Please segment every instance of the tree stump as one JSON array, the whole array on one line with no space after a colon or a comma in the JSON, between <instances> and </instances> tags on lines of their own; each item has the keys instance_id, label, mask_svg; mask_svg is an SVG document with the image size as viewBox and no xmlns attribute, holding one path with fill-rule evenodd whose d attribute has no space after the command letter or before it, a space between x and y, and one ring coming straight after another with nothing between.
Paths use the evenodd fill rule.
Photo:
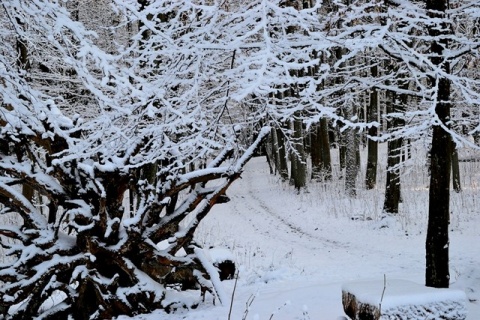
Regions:
<instances>
[{"instance_id":1,"label":"tree stump","mask_svg":"<svg viewBox=\"0 0 480 320\"><path fill-rule=\"evenodd\" d=\"M342 286L342 301L345 313L352 319L357 320L373 320L434 319L457 320L466 319L467 313L465 293L461 290L449 289L440 289L423 286L409 281L401 280L389 280L385 281L368 281L347 283Z\"/></svg>"}]
</instances>

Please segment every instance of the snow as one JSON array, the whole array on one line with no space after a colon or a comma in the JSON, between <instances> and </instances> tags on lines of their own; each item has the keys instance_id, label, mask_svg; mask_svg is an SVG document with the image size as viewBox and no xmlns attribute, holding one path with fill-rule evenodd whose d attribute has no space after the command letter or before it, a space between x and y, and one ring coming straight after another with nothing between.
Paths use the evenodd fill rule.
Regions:
<instances>
[{"instance_id":1,"label":"snow","mask_svg":"<svg viewBox=\"0 0 480 320\"><path fill-rule=\"evenodd\" d=\"M202 222L196 235L197 242L206 247L223 247L233 254L239 274L235 289L235 280L222 281L222 285L229 300L222 305L214 305L211 295L195 309L168 314L160 310L148 315L138 316L138 319L180 319L227 319L230 309L230 301L233 294L231 319L270 319L288 320L293 319L345 319L342 303L342 286L349 283L377 279L383 288L383 279L402 279L420 285L424 282L426 221L428 186L427 172L419 160L414 168L406 169L403 176L404 198L399 216L382 219L384 169L379 168L379 182L376 190L366 191L359 189L358 199L345 198L342 181L329 184L311 183L307 192L297 194L288 183L283 183L270 174L264 157L251 159L242 175L229 189L230 203L215 206ZM468 320L480 319L480 272L478 268L480 224L480 218L475 199L479 196L480 169L476 163L462 163L464 190L461 194L452 194L450 248L451 288L459 290L447 294L459 298L463 291L467 297ZM187 292L189 299L201 300L200 293ZM422 299L429 300L430 296L424 295ZM418 286L414 291L420 293Z\"/></svg>"},{"instance_id":2,"label":"snow","mask_svg":"<svg viewBox=\"0 0 480 320\"><path fill-rule=\"evenodd\" d=\"M342 291L355 295L356 300L373 306L377 306L381 305L382 311L386 312L390 309L394 309L402 306L415 305L426 305L439 302L457 302L462 305L466 303L466 296L464 291L456 289L443 289L431 288L409 281L397 279L385 280L387 281L380 280L353 282L347 283L342 286Z\"/></svg>"},{"instance_id":3,"label":"snow","mask_svg":"<svg viewBox=\"0 0 480 320\"><path fill-rule=\"evenodd\" d=\"M434 112L438 96L438 85L431 88L425 77L449 78L456 99L472 106L478 106L478 79L455 72L450 75L426 55L422 47L406 45L416 39L433 40L424 32L437 21L413 1L389 8L387 24L380 23L376 15L360 24L375 3L340 6L337 13L347 28L334 28L328 33L322 32L330 23L318 18L319 5L306 11L283 7L276 1L261 0L246 6L230 1L230 8L224 10L216 6L197 5L196 1L153 1L140 13L130 1L115 1L113 5L120 13L129 12L119 20L134 26L139 24L153 32L147 41L138 41L143 35L142 30L121 45L122 53L114 47L106 51L101 46L109 42L100 25L88 30L97 20L90 16L83 22L70 20L67 8L54 1L29 1L6 3L1 15L5 48L0 56L1 80L0 97L5 105L12 105L2 115L4 136L22 148L31 145L20 141L29 136L66 143L67 147L56 155L42 156L44 141L32 143L32 150L39 153L35 170L17 166L19 160L1 166L25 174L53 194L64 192L59 183L46 174L58 169L56 176L71 175L77 165L80 193L105 192L101 179L92 180L98 172L130 171L145 164L172 157L196 160L208 156L223 145L217 133L222 132L221 117L230 113L227 101L244 103L248 96L266 97L289 84L308 87L294 101L278 104L268 103L263 111L254 109L243 127L263 120L254 114L266 112L274 122L288 119L297 111L315 111L316 115L305 121L312 123L324 116L333 120L342 120L336 112L340 92L344 101L353 101L373 86L421 97L419 104L405 114L408 124L392 136L425 136L433 124L440 124ZM342 283L373 278L401 278L418 283L423 282L427 195L425 167L417 166L411 173L402 175L408 182L402 192L403 202L400 215L382 219L383 181L375 191L360 191L357 199L345 197L341 179L331 183L315 183L299 194L270 174L262 158L248 165L242 179L228 191L232 202L214 208L197 233L197 240L207 248L213 244L229 248L238 266L239 281L214 282L215 287L224 286L224 296L233 296L233 318L333 319L343 315L340 301ZM474 163L461 163L470 170L464 172L464 192L452 196L451 243L452 286L467 293L470 319L480 318L478 256L479 216L477 200L480 168ZM342 69L369 51L383 59L389 55L399 61L399 69L415 80L415 89L402 91L397 88L399 82L380 78L377 85L369 76L353 76L359 71L345 70L345 76L352 78L344 84L317 91L318 85L344 75ZM52 55L52 61L44 61L53 70L72 70L72 76L54 71L52 75L61 75L66 86L43 88L17 71L15 43L17 36L27 39L28 47L40 49L31 57ZM54 236L41 210L25 198L8 176L0 179L0 192L24 211L23 218L45 232L21 253L27 258ZM320 59L312 59L312 51L327 52L338 47L349 49L329 68L321 68L323 75L295 77L293 71L317 65ZM229 312L228 303L214 307L211 300L182 316L186 319L225 319ZM239 172L253 151L250 147L232 168L211 168L182 175L180 182L206 175ZM475 36L455 37L446 37L455 51L444 50L447 56L479 48ZM73 200L74 207L67 212L77 233L86 230L94 225L76 225L72 215L92 216L88 204ZM199 12L203 14L172 18L168 27L160 31L156 21L148 18L149 14ZM70 85L91 97L91 102L69 105L66 93ZM142 282L133 290L156 290L159 298L165 289L161 286L147 286L149 278L137 270ZM124 221L123 228L134 228L142 222L141 207L135 218ZM178 314L166 315L160 310L150 318L178 318ZM182 294L169 291L165 303L177 300ZM373 124L357 123L341 122L363 130ZM85 121L75 123L67 113L81 114ZM457 143L470 144L448 128ZM119 221L111 220L105 236L109 235ZM469 8L465 22L479 15ZM295 34L282 32L285 25L297 29ZM39 264L42 269L55 267L54 262ZM27 21L28 28L18 28L21 19ZM67 237L62 246L72 245ZM271 131L265 127L259 137ZM118 291L125 298L130 292ZM26 231L29 237L38 231ZM328 101L329 109L320 101Z\"/></svg>"},{"instance_id":4,"label":"snow","mask_svg":"<svg viewBox=\"0 0 480 320\"><path fill-rule=\"evenodd\" d=\"M217 247L213 247L208 250L208 254L210 258L213 263L218 263L223 262L228 260L234 262L235 262L235 258L233 254L229 249L225 248Z\"/></svg>"},{"instance_id":5,"label":"snow","mask_svg":"<svg viewBox=\"0 0 480 320\"><path fill-rule=\"evenodd\" d=\"M212 284L216 291L217 296L220 301L220 303L224 304L228 301L227 296L223 289L218 273L217 269L213 265L212 261L209 258L204 252L203 249L198 248L194 248L194 252L209 275L210 275Z\"/></svg>"},{"instance_id":6,"label":"snow","mask_svg":"<svg viewBox=\"0 0 480 320\"><path fill-rule=\"evenodd\" d=\"M371 314L380 310L381 314L380 319L427 319L431 320L438 319L467 319L466 296L462 290L429 288L409 281L399 280L386 281L386 283L378 281L367 281L352 283L343 286L344 294L344 298L349 315L355 318L362 318L362 313L366 312Z\"/></svg>"}]
</instances>

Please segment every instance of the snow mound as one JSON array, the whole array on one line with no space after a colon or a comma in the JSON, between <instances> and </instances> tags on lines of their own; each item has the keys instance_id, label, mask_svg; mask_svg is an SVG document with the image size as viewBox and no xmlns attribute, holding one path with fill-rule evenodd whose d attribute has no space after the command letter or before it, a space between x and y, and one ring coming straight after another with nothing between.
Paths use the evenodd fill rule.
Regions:
<instances>
[{"instance_id":1,"label":"snow mound","mask_svg":"<svg viewBox=\"0 0 480 320\"><path fill-rule=\"evenodd\" d=\"M354 319L378 319L382 320L419 319L427 319L431 320L438 319L466 319L467 313L466 300L466 296L463 291L454 289L439 289L427 287L408 281L402 280L390 280L386 281L368 281L347 283L342 286L342 297L344 309L347 315Z\"/></svg>"},{"instance_id":2,"label":"snow mound","mask_svg":"<svg viewBox=\"0 0 480 320\"><path fill-rule=\"evenodd\" d=\"M226 248L217 247L213 247L208 250L208 252L210 256L213 263L220 263L225 261L229 261L236 262L234 254L228 249Z\"/></svg>"}]
</instances>

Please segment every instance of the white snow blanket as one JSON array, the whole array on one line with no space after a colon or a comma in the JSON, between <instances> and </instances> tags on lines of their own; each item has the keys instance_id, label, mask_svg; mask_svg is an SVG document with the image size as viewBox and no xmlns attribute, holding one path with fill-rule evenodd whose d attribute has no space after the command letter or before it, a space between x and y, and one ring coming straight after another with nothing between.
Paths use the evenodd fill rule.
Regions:
<instances>
[{"instance_id":1,"label":"white snow blanket","mask_svg":"<svg viewBox=\"0 0 480 320\"><path fill-rule=\"evenodd\" d=\"M439 319L467 319L466 295L463 291L454 289L440 289L423 286L409 281L392 279L392 280L367 281L346 283L342 287L343 302L345 310L349 316L355 319L360 319L366 316L365 312L376 314L376 319L384 320L417 319L426 319L430 320Z\"/></svg>"}]
</instances>

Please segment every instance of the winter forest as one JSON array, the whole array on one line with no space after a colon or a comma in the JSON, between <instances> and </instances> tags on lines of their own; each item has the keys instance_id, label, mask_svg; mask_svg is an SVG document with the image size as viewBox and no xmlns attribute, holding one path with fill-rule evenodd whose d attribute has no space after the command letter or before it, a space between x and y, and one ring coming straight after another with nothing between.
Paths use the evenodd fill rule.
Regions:
<instances>
[{"instance_id":1,"label":"winter forest","mask_svg":"<svg viewBox=\"0 0 480 320\"><path fill-rule=\"evenodd\" d=\"M379 239L374 267L380 264L379 274L397 273L401 259L382 265L385 255L415 247L422 258L410 260L406 275L415 266L422 274L412 278L426 287L449 288L455 279L464 279L469 308L479 317L480 271L465 281L462 260L478 267L479 211L480 135L480 0L1 0L0 15L0 319L109 319L155 313L154 319L227 319L234 308L234 319L332 319L325 310L310 314L306 306L292 316L282 305L263 305L267 314L254 314L251 308L262 305L251 284L256 282L280 284L277 271L285 266L274 257L282 252L293 269L283 273L295 282L329 277L340 282L369 276L361 272L363 254L344 258L344 252L357 250L344 238L364 234L363 240ZM217 244L228 249L237 270L225 282L211 251ZM251 214L251 234L231 221ZM450 244L451 233L462 238L461 247L476 252L469 257L462 256L463 249ZM330 276L320 275L321 263L312 257L329 257ZM252 254L243 241L259 241ZM415 245L393 245L408 239L415 238ZM336 316L343 316L341 303L333 309ZM283 252L283 248L296 244L300 249ZM340 302L342 291L331 292ZM271 243L271 252L258 246ZM309 214L300 216L297 207ZM287 229L275 227L274 220Z\"/></svg>"}]
</instances>

